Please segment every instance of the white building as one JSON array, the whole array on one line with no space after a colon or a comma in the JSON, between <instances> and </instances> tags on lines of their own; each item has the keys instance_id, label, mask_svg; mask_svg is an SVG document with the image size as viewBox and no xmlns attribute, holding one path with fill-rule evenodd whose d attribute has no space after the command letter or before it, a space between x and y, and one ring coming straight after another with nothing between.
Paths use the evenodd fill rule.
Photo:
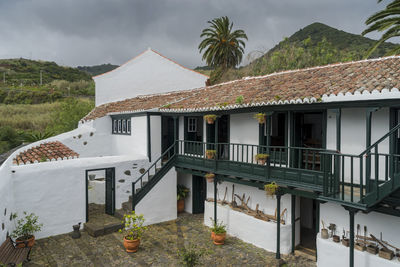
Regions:
<instances>
[{"instance_id":1,"label":"white building","mask_svg":"<svg viewBox=\"0 0 400 267\"><path fill-rule=\"evenodd\" d=\"M400 57L380 58L277 73L259 77L252 77L216 85L194 89L197 77L187 85L188 90L175 90L166 82L165 90L157 79L151 93L137 85L132 93L118 77L130 77L128 65L103 76L107 81L96 78L96 94L117 85L119 89L111 96L96 97L96 108L83 119L76 130L40 142L58 141L62 143L58 157L80 157L71 159L23 164L33 154L24 148L14 153L0 168L0 219L6 223L0 234L0 242L13 225L7 218L11 212L26 210L37 213L45 225L39 237L69 232L73 224L87 220L87 174L92 170L106 169L106 180L117 185L105 201L110 214L117 212L132 195L131 205L138 212L144 214L148 224L176 218L176 184L185 184L191 191L185 202L185 210L190 213L204 213L204 224L211 225L210 217L227 224L228 233L277 254L294 252L298 247L317 252L319 266L347 266L353 256L355 266L391 266L400 264L397 259L387 260L371 254L349 248L320 236L321 220L327 225L335 223L337 236L343 233L352 240L358 223L362 229L367 225L367 233L380 238L400 248L400 237L397 233L400 213L398 137L400 98ZM252 215L215 202L215 192L218 200L232 202L233 184L236 203L244 193L248 208L276 217L268 222ZM280 186L276 198L266 197L263 187L274 181ZM256 164L255 155L269 153L267 165ZM207 124L203 117L208 114L218 115L214 124ZM256 113L266 114L266 121L260 124L253 118ZM205 173L215 173L214 183L205 183ZM206 157L205 150L215 150L215 156L212 160ZM277 224L280 214L284 224ZM184 84L175 89L184 89ZM146 83L152 80L150 75Z\"/></svg>"}]
</instances>

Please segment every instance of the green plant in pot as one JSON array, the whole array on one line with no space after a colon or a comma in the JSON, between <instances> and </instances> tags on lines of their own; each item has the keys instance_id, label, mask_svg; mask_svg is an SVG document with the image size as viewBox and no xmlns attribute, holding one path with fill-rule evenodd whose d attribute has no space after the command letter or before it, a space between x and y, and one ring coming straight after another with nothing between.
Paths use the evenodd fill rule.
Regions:
<instances>
[{"instance_id":1,"label":"green plant in pot","mask_svg":"<svg viewBox=\"0 0 400 267\"><path fill-rule=\"evenodd\" d=\"M185 203L185 199L188 195L190 191L189 189L182 185L178 184L177 187L177 207L178 213L182 212L184 211Z\"/></svg>"},{"instance_id":2,"label":"green plant in pot","mask_svg":"<svg viewBox=\"0 0 400 267\"><path fill-rule=\"evenodd\" d=\"M143 225L145 220L143 215L137 215L133 210L131 214L125 214L122 223L124 224L124 228L119 230L119 232L124 234L124 248L125 246L127 252L137 252L138 249L140 244L140 240L144 232L147 228L147 227Z\"/></svg>"},{"instance_id":3,"label":"green plant in pot","mask_svg":"<svg viewBox=\"0 0 400 267\"><path fill-rule=\"evenodd\" d=\"M25 211L23 212L24 216L23 218L17 220L16 229L12 232L11 236L17 240L15 241L20 243L18 243L17 247L21 248L26 246L31 247L33 246L35 242L35 238L34 233L38 232L42 229L43 225L37 220L40 218L33 213L29 214ZM15 219L19 216L16 214L14 214L13 218Z\"/></svg>"},{"instance_id":4,"label":"green plant in pot","mask_svg":"<svg viewBox=\"0 0 400 267\"><path fill-rule=\"evenodd\" d=\"M212 239L214 244L217 245L223 245L226 238L226 225L223 224L223 222L220 223L213 221L213 227L211 227L211 232L212 230L211 237Z\"/></svg>"},{"instance_id":5,"label":"green plant in pot","mask_svg":"<svg viewBox=\"0 0 400 267\"><path fill-rule=\"evenodd\" d=\"M265 165L267 160L269 156L268 154L262 153L258 153L260 154L256 154L255 157L256 160L258 164L263 165Z\"/></svg>"},{"instance_id":6,"label":"green plant in pot","mask_svg":"<svg viewBox=\"0 0 400 267\"><path fill-rule=\"evenodd\" d=\"M217 115L211 114L207 115L205 115L204 118L207 122L209 124L214 124L215 121L217 117Z\"/></svg>"},{"instance_id":7,"label":"green plant in pot","mask_svg":"<svg viewBox=\"0 0 400 267\"><path fill-rule=\"evenodd\" d=\"M258 120L259 124L264 124L266 120L266 114L264 113L258 113L254 115L254 118Z\"/></svg>"},{"instance_id":8,"label":"green plant in pot","mask_svg":"<svg viewBox=\"0 0 400 267\"><path fill-rule=\"evenodd\" d=\"M274 182L272 182L269 184L264 185L264 190L265 190L267 195L270 196L274 196L277 192L279 189L279 185Z\"/></svg>"},{"instance_id":9,"label":"green plant in pot","mask_svg":"<svg viewBox=\"0 0 400 267\"><path fill-rule=\"evenodd\" d=\"M207 159L214 159L216 154L216 150L206 150L206 155Z\"/></svg>"}]
</instances>

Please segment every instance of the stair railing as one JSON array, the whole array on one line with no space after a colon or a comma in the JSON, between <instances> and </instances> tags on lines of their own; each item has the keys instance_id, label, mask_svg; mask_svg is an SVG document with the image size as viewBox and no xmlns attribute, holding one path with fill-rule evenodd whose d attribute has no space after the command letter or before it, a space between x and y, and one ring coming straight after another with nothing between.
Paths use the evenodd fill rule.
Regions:
<instances>
[{"instance_id":1,"label":"stair railing","mask_svg":"<svg viewBox=\"0 0 400 267\"><path fill-rule=\"evenodd\" d=\"M136 181L132 182L132 207L134 207L134 196L136 192L136 188L141 188L145 185L143 185L144 180L147 176L146 182L150 181L151 177L151 176L156 174L158 168L162 168L162 166L173 160L174 157L176 153L176 142L174 142L166 151L162 153L160 157L149 166L148 168ZM138 187L138 184L140 184L140 187Z\"/></svg>"}]
</instances>

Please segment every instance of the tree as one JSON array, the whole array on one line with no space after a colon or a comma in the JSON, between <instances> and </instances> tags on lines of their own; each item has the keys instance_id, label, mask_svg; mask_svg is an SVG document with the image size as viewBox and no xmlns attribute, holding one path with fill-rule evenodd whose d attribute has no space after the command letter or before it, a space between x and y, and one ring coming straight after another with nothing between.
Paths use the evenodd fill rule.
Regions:
<instances>
[{"instance_id":1,"label":"tree","mask_svg":"<svg viewBox=\"0 0 400 267\"><path fill-rule=\"evenodd\" d=\"M378 12L373 15L366 20L366 25L370 25L367 29L362 32L362 36L374 31L384 32L382 36L378 41L367 53L368 58L376 48L384 42L391 38L398 37L400 36L400 0L394 0L387 5L385 9ZM392 55L400 53L400 46L399 46L388 52L388 55ZM382 0L378 0L378 3L382 2Z\"/></svg>"},{"instance_id":2,"label":"tree","mask_svg":"<svg viewBox=\"0 0 400 267\"><path fill-rule=\"evenodd\" d=\"M237 66L241 61L243 56L245 45L244 39L247 40L247 36L243 30L238 30L232 31L233 23L230 22L228 17L224 16L225 17L216 18L208 22L212 26L203 30L200 36L203 39L198 47L201 54L205 49L202 59L206 61L209 66L216 67L221 67L225 69Z\"/></svg>"}]
</instances>

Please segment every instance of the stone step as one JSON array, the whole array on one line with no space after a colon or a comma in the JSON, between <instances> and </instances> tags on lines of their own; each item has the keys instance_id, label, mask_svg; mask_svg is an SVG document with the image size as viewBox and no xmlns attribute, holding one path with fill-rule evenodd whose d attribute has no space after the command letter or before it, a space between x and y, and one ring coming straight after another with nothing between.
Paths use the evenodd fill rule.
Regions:
<instances>
[{"instance_id":1,"label":"stone step","mask_svg":"<svg viewBox=\"0 0 400 267\"><path fill-rule=\"evenodd\" d=\"M118 230L123 228L123 224L120 222L115 221L115 222L106 223L106 224L93 223L89 222L84 224L84 229L90 236L95 237L101 236L113 233L118 231Z\"/></svg>"},{"instance_id":2,"label":"stone step","mask_svg":"<svg viewBox=\"0 0 400 267\"><path fill-rule=\"evenodd\" d=\"M129 201L127 202L122 203L122 209L126 211L131 211L132 209L132 202Z\"/></svg>"}]
</instances>

